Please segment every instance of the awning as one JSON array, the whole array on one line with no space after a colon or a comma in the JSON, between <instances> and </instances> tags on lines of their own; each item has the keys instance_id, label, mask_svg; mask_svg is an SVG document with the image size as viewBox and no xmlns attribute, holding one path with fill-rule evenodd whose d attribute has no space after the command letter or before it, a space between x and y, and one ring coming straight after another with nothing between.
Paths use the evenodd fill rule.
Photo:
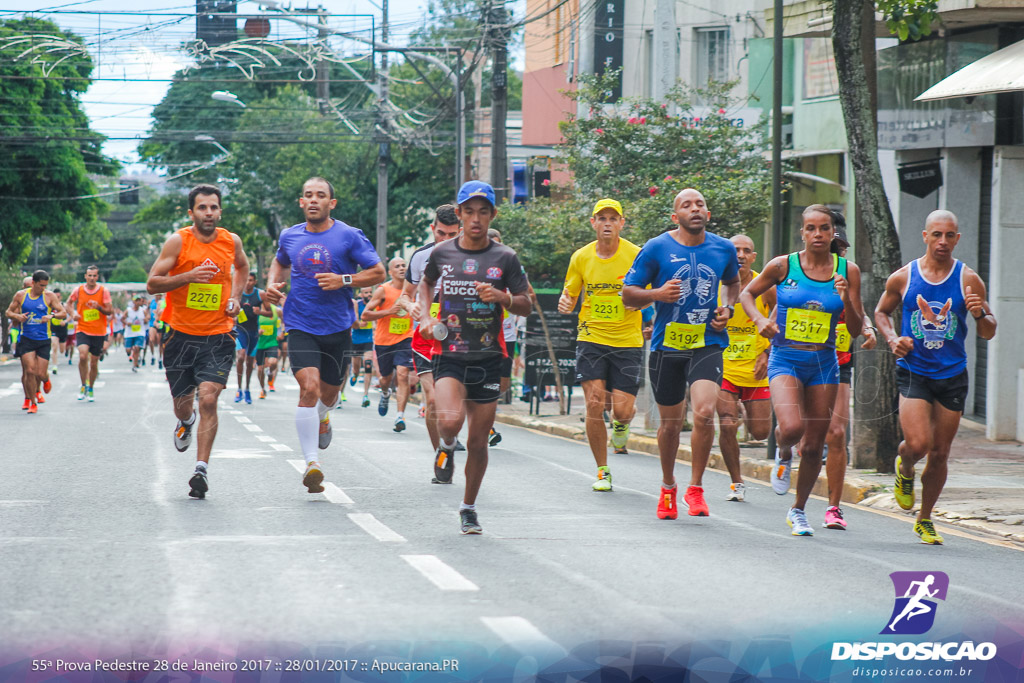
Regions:
<instances>
[{"instance_id":1,"label":"awning","mask_svg":"<svg viewBox=\"0 0 1024 683\"><path fill-rule=\"evenodd\" d=\"M915 101L927 101L984 95L1024 90L1024 40L985 56L966 66L934 85L916 98Z\"/></svg>"}]
</instances>

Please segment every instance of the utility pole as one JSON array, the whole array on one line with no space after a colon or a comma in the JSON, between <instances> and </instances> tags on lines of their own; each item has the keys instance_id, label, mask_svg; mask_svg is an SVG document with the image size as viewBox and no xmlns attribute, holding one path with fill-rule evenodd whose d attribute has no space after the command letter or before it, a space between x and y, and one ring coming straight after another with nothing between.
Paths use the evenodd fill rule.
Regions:
<instances>
[{"instance_id":1,"label":"utility pole","mask_svg":"<svg viewBox=\"0 0 1024 683\"><path fill-rule=\"evenodd\" d=\"M675 5L675 0L657 0L655 11L655 18L652 37L654 45L653 60L654 81L653 86L653 100L658 101L664 100L676 84L678 64L677 49L677 38L678 30L676 22ZM696 84L701 88L707 84Z\"/></svg>"},{"instance_id":2,"label":"utility pole","mask_svg":"<svg viewBox=\"0 0 1024 683\"><path fill-rule=\"evenodd\" d=\"M492 95L491 118L492 130L491 183L494 189L496 201L500 204L503 199L507 198L508 178L507 139L506 135L507 119L507 70L508 48L507 44L509 32L507 27L508 13L505 9L503 0L497 0L497 6L491 6L488 20L491 25L490 36L492 51Z\"/></svg>"},{"instance_id":3,"label":"utility pole","mask_svg":"<svg viewBox=\"0 0 1024 683\"><path fill-rule=\"evenodd\" d=\"M378 158L377 217L376 246L378 254L383 261L387 262L388 187L388 166L390 158L390 140L387 133L388 127L385 110L388 94L387 70L388 66L388 51L381 51L381 66L379 74L379 96L377 113L376 136L379 146ZM388 38L388 0L382 0L382 43L387 44Z\"/></svg>"},{"instance_id":4,"label":"utility pole","mask_svg":"<svg viewBox=\"0 0 1024 683\"><path fill-rule=\"evenodd\" d=\"M772 219L769 255L781 253L783 245L782 170L782 108L783 86L783 57L784 20L783 0L774 0L773 41L773 88L772 111ZM774 460L776 446L775 431L776 421L773 413L771 430L768 437L766 457Z\"/></svg>"},{"instance_id":5,"label":"utility pole","mask_svg":"<svg viewBox=\"0 0 1024 683\"><path fill-rule=\"evenodd\" d=\"M316 69L317 91L317 98L321 115L326 117L330 115L329 102L330 94L329 67L325 58L321 57L317 62ZM318 22L321 27L318 31L318 40L321 44L322 54L326 52L326 45L328 34L326 30L327 20L327 13L323 6L319 6Z\"/></svg>"}]
</instances>

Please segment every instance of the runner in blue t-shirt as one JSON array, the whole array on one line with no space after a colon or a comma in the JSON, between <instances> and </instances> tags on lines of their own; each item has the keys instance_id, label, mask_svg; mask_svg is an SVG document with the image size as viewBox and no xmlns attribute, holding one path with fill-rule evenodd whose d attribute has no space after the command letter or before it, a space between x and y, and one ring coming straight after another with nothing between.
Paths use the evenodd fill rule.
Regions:
<instances>
[{"instance_id":1,"label":"runner in blue t-shirt","mask_svg":"<svg viewBox=\"0 0 1024 683\"><path fill-rule=\"evenodd\" d=\"M359 289L359 296L354 299L356 321L352 331L352 349L350 353L352 364L350 384L353 388L358 381L361 369L363 377L364 387L361 408L369 407L370 401L368 395L373 376L379 376L375 368L375 364L373 344L374 322L362 322L362 314L374 292L370 286Z\"/></svg>"},{"instance_id":2,"label":"runner in blue t-shirt","mask_svg":"<svg viewBox=\"0 0 1024 683\"><path fill-rule=\"evenodd\" d=\"M284 306L284 323L289 332L288 353L290 364L300 387L300 397L295 419L300 444L307 464L302 482L310 493L323 492L323 473L317 460L317 448L326 449L331 440L330 411L336 403L343 379L345 356L351 345L351 328L355 320L351 288L376 285L385 279L384 267L370 242L362 231L331 218L330 213L337 203L332 185L324 178L314 177L304 183L299 201L307 221L282 231L276 256L271 265L265 297L270 304L278 304L283 298L282 290L290 273L292 285Z\"/></svg>"},{"instance_id":3,"label":"runner in blue t-shirt","mask_svg":"<svg viewBox=\"0 0 1024 683\"><path fill-rule=\"evenodd\" d=\"M707 516L709 512L703 495L702 478L715 434L714 420L723 367L722 353L729 345L726 327L739 293L739 266L735 246L728 240L705 230L710 214L703 195L695 189L684 189L675 197L671 219L678 227L646 242L625 278L621 297L626 306L641 309L654 302L656 316L650 356L650 378L661 421L658 436L663 479L657 512L659 519L677 519L674 467L684 416L684 399L689 384L695 426L691 434L692 464L690 484L684 497L691 516ZM724 305L718 306L718 290L721 283Z\"/></svg>"}]
</instances>

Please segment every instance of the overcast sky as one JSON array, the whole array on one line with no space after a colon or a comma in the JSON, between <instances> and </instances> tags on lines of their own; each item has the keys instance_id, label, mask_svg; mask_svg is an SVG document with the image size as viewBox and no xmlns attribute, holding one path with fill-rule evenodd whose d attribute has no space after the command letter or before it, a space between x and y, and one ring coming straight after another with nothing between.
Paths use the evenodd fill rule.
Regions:
<instances>
[{"instance_id":1,"label":"overcast sky","mask_svg":"<svg viewBox=\"0 0 1024 683\"><path fill-rule=\"evenodd\" d=\"M150 129L152 109L163 97L174 73L190 62L181 49L182 43L195 37L195 2L186 0L83 0L76 2L57 0L17 0L18 11L0 9L0 19L31 12L54 21L63 28L82 36L97 67L93 76L98 79L81 99L94 129L112 139L105 144L105 151L125 164L126 171L142 170L135 162L138 140ZM374 15L379 30L381 11L376 0L325 0L309 4L292 0L291 7L300 8L322 4L334 14L330 26L370 36L371 17L343 17L339 15ZM392 44L404 44L413 30L423 25L428 0L389 0ZM305 35L301 29L285 22L274 22L271 38L300 38ZM237 12L244 14L260 14L260 7L254 2L240 0ZM360 48L355 41L331 42L334 49L353 54ZM525 0L515 0L516 17L521 17L525 8Z\"/></svg>"}]
</instances>

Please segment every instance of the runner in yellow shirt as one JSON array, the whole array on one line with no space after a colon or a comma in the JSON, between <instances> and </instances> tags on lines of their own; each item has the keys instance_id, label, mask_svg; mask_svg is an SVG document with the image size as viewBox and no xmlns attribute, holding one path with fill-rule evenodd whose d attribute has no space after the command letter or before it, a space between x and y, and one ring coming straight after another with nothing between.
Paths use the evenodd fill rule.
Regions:
<instances>
[{"instance_id":1,"label":"runner in yellow shirt","mask_svg":"<svg viewBox=\"0 0 1024 683\"><path fill-rule=\"evenodd\" d=\"M740 406L742 402L747 435L757 440L767 439L771 426L771 407L767 369L771 342L758 334L756 327L740 306L727 324L730 345L723 353L723 379L717 404L720 426L719 445L732 480L726 501L744 501L745 488L740 467L737 433L741 417ZM751 282L759 273L751 269L757 255L753 241L747 235L735 235L730 240L735 246L740 267L739 272L741 289ZM777 301L774 287L755 300L758 310L766 317L770 317ZM722 300L721 286L719 292L719 306Z\"/></svg>"},{"instance_id":2,"label":"runner in yellow shirt","mask_svg":"<svg viewBox=\"0 0 1024 683\"><path fill-rule=\"evenodd\" d=\"M584 391L587 412L586 431L589 443L598 468L598 479L593 485L594 491L612 491L612 480L607 461L608 436L602 415L609 393L611 397L612 429L611 443L617 452L625 452L630 422L635 414L635 402L643 366L642 313L625 306L621 297L622 282L641 248L619 236L625 224L620 202L612 199L602 199L595 205L590 221L596 232L597 239L578 250L572 256L558 307L560 313L570 313L583 293L579 317L576 362L577 379Z\"/></svg>"}]
</instances>

